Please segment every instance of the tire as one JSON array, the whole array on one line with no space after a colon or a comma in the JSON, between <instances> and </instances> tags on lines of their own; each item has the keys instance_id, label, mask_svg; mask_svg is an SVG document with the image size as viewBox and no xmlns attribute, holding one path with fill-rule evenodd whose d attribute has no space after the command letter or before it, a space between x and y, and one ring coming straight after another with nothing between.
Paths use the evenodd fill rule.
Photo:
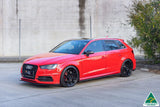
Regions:
<instances>
[{"instance_id":1,"label":"tire","mask_svg":"<svg viewBox=\"0 0 160 107\"><path fill-rule=\"evenodd\" d=\"M129 77L132 73L133 68L133 64L131 60L125 60L122 65L121 68L121 72L120 76L123 77Z\"/></svg>"},{"instance_id":2,"label":"tire","mask_svg":"<svg viewBox=\"0 0 160 107\"><path fill-rule=\"evenodd\" d=\"M72 66L69 66L65 68L62 73L61 76L60 82L61 86L68 87L72 87L73 86L78 82L79 78L79 73L76 67Z\"/></svg>"}]
</instances>

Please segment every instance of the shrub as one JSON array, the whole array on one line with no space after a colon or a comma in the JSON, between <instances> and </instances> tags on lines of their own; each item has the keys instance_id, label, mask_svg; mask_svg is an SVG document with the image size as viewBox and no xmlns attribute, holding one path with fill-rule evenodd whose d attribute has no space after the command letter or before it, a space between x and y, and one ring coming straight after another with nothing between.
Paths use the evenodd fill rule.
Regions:
<instances>
[{"instance_id":1,"label":"shrub","mask_svg":"<svg viewBox=\"0 0 160 107\"><path fill-rule=\"evenodd\" d=\"M136 48L138 48L138 47L144 51L145 57L146 58L151 59L155 62L159 61L160 59L160 0L152 0L148 1L142 0L144 1L134 1L133 4L129 10L129 21L131 25L132 26L134 27L137 33L138 34L134 37L129 41L128 41L130 45L131 45Z\"/></svg>"}]
</instances>

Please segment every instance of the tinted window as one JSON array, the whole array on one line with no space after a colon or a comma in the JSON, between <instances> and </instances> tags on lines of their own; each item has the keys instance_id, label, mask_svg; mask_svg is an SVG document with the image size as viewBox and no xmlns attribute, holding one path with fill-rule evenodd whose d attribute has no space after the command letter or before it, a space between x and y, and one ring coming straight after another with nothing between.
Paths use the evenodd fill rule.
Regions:
<instances>
[{"instance_id":1,"label":"tinted window","mask_svg":"<svg viewBox=\"0 0 160 107\"><path fill-rule=\"evenodd\" d=\"M59 53L75 54L79 54L84 47L89 41L90 40L71 40L69 41L65 41L60 44L50 51L50 52Z\"/></svg>"},{"instance_id":2,"label":"tinted window","mask_svg":"<svg viewBox=\"0 0 160 107\"><path fill-rule=\"evenodd\" d=\"M115 42L119 45L120 49L126 48L125 45L120 42L121 41L116 40Z\"/></svg>"},{"instance_id":3,"label":"tinted window","mask_svg":"<svg viewBox=\"0 0 160 107\"><path fill-rule=\"evenodd\" d=\"M89 50L95 52L93 53L98 52L104 51L104 48L102 44L102 40L98 40L100 41L95 41L89 44L85 50L85 52Z\"/></svg>"},{"instance_id":4,"label":"tinted window","mask_svg":"<svg viewBox=\"0 0 160 107\"><path fill-rule=\"evenodd\" d=\"M107 51L119 49L119 47L114 41L110 40L105 40L104 47L105 47L105 51Z\"/></svg>"}]
</instances>

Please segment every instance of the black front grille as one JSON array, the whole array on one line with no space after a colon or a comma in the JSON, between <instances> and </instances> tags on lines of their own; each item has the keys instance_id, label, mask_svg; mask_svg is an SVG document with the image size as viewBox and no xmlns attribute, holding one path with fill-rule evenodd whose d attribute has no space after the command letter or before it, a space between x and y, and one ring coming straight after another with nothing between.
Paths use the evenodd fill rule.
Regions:
<instances>
[{"instance_id":1,"label":"black front grille","mask_svg":"<svg viewBox=\"0 0 160 107\"><path fill-rule=\"evenodd\" d=\"M37 73L38 66L29 64L24 64L22 70L22 76L26 78L33 79L35 79L36 71Z\"/></svg>"}]
</instances>

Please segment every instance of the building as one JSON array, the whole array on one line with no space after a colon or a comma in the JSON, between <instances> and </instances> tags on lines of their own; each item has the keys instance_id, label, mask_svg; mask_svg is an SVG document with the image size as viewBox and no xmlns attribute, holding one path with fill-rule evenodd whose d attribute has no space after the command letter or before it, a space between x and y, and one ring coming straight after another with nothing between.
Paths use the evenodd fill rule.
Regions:
<instances>
[{"instance_id":1,"label":"building","mask_svg":"<svg viewBox=\"0 0 160 107\"><path fill-rule=\"evenodd\" d=\"M127 14L127 9L131 4L133 0L0 0L0 57L7 56L28 56L40 53L44 53L47 52L60 42L64 40L73 38L82 37L90 37L91 34L93 38L94 37L104 37L121 38L126 41L132 38L131 37L136 35L134 29L128 24L127 19L128 21ZM140 54L136 50L135 54Z\"/></svg>"}]
</instances>

